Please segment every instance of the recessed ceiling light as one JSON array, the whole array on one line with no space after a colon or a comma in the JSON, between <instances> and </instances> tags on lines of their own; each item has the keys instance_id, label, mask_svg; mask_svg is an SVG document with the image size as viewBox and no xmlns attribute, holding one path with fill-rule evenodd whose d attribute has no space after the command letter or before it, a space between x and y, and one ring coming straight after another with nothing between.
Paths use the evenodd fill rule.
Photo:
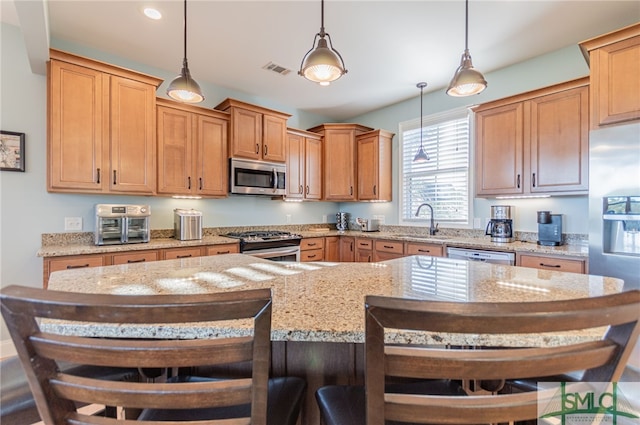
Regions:
<instances>
[{"instance_id":1,"label":"recessed ceiling light","mask_svg":"<svg viewBox=\"0 0 640 425\"><path fill-rule=\"evenodd\" d=\"M144 9L144 13L147 17L151 19L158 20L162 18L162 14L157 9L151 8L150 9L149 7Z\"/></svg>"}]
</instances>

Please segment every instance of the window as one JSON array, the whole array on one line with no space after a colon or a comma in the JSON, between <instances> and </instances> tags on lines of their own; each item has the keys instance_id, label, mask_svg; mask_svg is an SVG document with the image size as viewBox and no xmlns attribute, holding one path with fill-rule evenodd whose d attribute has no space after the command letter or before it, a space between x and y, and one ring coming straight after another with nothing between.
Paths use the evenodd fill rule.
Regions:
<instances>
[{"instance_id":1,"label":"window","mask_svg":"<svg viewBox=\"0 0 640 425\"><path fill-rule=\"evenodd\" d=\"M423 118L422 140L424 150L430 157L429 161L414 162L413 158L420 148L420 119L405 122L400 124L402 172L401 181L401 191L400 214L402 221L414 223L430 219L428 209L423 208L419 217L414 216L421 203L429 203L433 208L435 221L461 227L470 227L470 185L469 180L470 140L470 114L467 108Z\"/></svg>"}]
</instances>

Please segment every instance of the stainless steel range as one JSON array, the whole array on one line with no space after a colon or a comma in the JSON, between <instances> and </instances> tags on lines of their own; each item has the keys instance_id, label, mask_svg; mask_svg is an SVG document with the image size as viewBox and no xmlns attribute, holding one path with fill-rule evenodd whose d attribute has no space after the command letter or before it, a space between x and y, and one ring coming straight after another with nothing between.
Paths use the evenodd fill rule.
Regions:
<instances>
[{"instance_id":1,"label":"stainless steel range","mask_svg":"<svg viewBox=\"0 0 640 425\"><path fill-rule=\"evenodd\" d=\"M225 236L238 239L240 240L240 252L244 254L250 255L274 261L300 261L300 242L302 238L300 235L282 231L249 231L247 232L234 232L226 234Z\"/></svg>"}]
</instances>

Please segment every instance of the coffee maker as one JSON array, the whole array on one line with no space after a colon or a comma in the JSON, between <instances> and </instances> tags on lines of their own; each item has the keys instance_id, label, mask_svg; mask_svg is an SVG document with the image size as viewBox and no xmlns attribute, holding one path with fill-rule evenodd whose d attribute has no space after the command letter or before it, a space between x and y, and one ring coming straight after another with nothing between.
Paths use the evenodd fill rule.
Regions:
<instances>
[{"instance_id":1,"label":"coffee maker","mask_svg":"<svg viewBox=\"0 0 640 425\"><path fill-rule=\"evenodd\" d=\"M562 214L553 214L549 211L537 211L538 235L538 245L547 246L558 246L563 244L562 237Z\"/></svg>"},{"instance_id":2,"label":"coffee maker","mask_svg":"<svg viewBox=\"0 0 640 425\"><path fill-rule=\"evenodd\" d=\"M501 205L491 206L491 218L487 226L485 235L491 235L491 242L506 243L513 242L514 238L512 214L513 214L513 206Z\"/></svg>"}]
</instances>

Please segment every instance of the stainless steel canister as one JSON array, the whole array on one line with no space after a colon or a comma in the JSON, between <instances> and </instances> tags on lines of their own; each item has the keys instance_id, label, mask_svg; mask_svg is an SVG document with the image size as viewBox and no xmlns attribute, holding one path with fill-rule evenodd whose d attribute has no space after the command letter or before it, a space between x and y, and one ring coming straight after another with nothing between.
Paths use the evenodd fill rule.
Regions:
<instances>
[{"instance_id":1,"label":"stainless steel canister","mask_svg":"<svg viewBox=\"0 0 640 425\"><path fill-rule=\"evenodd\" d=\"M189 210L183 209L174 209L174 237L179 240L197 240L202 239L202 212L191 209Z\"/></svg>"}]
</instances>

